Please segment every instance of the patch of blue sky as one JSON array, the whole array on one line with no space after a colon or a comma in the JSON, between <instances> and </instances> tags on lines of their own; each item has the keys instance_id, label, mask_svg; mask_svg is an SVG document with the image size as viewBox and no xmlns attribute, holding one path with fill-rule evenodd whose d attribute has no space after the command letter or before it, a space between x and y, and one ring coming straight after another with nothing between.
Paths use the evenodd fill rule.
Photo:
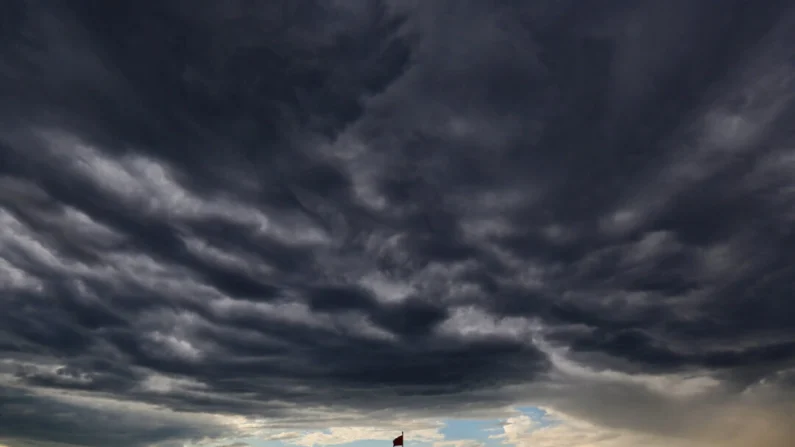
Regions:
<instances>
[{"instance_id":1,"label":"patch of blue sky","mask_svg":"<svg viewBox=\"0 0 795 447\"><path fill-rule=\"evenodd\" d=\"M528 417L537 424L536 427L539 428L543 428L552 427L558 425L560 422L550 417L548 413L544 410L540 408L536 407L518 407L517 410Z\"/></svg>"},{"instance_id":2,"label":"patch of blue sky","mask_svg":"<svg viewBox=\"0 0 795 447\"><path fill-rule=\"evenodd\" d=\"M500 445L500 440L496 439L489 439L489 436L499 433L502 421L498 419L488 420L453 419L445 421L445 426L440 430L446 440L477 440L483 442L486 446L493 447Z\"/></svg>"}]
</instances>

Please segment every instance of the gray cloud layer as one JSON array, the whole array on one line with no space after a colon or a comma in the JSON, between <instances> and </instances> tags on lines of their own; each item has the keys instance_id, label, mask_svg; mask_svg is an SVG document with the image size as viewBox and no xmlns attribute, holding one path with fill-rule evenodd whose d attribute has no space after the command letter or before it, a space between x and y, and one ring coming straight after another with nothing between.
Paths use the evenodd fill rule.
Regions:
<instances>
[{"instance_id":1,"label":"gray cloud layer","mask_svg":"<svg viewBox=\"0 0 795 447\"><path fill-rule=\"evenodd\" d=\"M780 397L792 391L795 348L793 293L795 222L793 127L795 115L795 13L789 1L697 1L491 2L457 1L332 2L134 1L10 1L0 24L0 379L1 437L93 445L133 446L223 432L183 421L164 427L137 418L125 429L91 432L96 423L76 409L57 412L47 394L62 390L161 405L180 411L263 416L293 424L311 407L438 414L462 410L467 403L487 409L511 403L507 385L609 423L633 423L621 404L636 399L638 408L670 408L664 396L623 389L655 376L714 379L721 400L765 385ZM608 369L622 383L583 395L580 387Z\"/></svg>"}]
</instances>

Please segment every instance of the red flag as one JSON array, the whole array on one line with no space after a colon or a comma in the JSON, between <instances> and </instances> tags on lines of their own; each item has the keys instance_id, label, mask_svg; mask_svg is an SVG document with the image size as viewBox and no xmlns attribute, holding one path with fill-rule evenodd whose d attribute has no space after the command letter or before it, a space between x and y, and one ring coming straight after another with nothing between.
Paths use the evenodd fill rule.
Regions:
<instances>
[{"instance_id":1,"label":"red flag","mask_svg":"<svg viewBox=\"0 0 795 447\"><path fill-rule=\"evenodd\" d=\"M403 436L401 433L401 435L393 440L393 447L398 446L403 446Z\"/></svg>"}]
</instances>

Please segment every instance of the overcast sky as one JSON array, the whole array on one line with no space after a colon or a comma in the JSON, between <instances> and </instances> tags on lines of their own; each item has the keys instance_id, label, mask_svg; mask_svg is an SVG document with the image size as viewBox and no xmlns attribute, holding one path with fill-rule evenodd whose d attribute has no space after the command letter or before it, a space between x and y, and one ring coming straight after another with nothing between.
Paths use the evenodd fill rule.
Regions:
<instances>
[{"instance_id":1,"label":"overcast sky","mask_svg":"<svg viewBox=\"0 0 795 447\"><path fill-rule=\"evenodd\" d=\"M385 447L403 430L410 447L738 446L784 447L795 433L795 0L4 0L0 14L0 446L14 447L307 447L329 445Z\"/></svg>"}]
</instances>

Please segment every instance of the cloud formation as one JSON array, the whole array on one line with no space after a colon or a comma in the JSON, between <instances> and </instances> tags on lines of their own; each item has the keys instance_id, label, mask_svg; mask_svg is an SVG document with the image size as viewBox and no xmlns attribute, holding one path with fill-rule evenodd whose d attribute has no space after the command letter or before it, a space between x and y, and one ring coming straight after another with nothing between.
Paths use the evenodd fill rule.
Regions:
<instances>
[{"instance_id":1,"label":"cloud formation","mask_svg":"<svg viewBox=\"0 0 795 447\"><path fill-rule=\"evenodd\" d=\"M512 417L499 440L516 445L625 445L631 442L714 442L712 422L727 420L725 407L747 416L754 444L777 447L792 422L787 408L795 385L794 275L795 175L795 8L781 0L629 1L501 1L247 2L242 0L131 2L12 0L0 24L0 442L11 445L164 446L183 442L233 444L248 436L306 446L392 438L392 430L413 425L414 438L441 447L474 445L481 441L444 440L437 421L452 417ZM520 402L541 405L566 423L525 434L534 424L509 410Z\"/></svg>"}]
</instances>

